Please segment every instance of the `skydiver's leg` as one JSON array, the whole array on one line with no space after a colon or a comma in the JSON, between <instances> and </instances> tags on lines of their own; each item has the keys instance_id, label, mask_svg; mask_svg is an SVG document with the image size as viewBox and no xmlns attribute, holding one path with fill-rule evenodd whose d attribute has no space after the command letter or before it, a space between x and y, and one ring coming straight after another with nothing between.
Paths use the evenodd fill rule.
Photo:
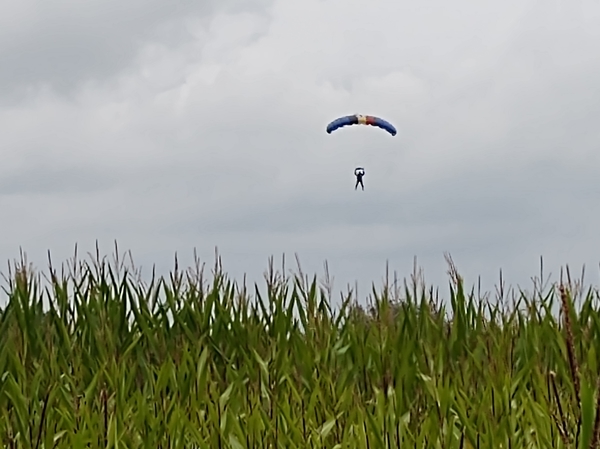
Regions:
<instances>
[{"instance_id":1,"label":"skydiver's leg","mask_svg":"<svg viewBox=\"0 0 600 449\"><path fill-rule=\"evenodd\" d=\"M360 182L357 178L357 180L355 186L355 190L356 190Z\"/></svg>"},{"instance_id":2,"label":"skydiver's leg","mask_svg":"<svg viewBox=\"0 0 600 449\"><path fill-rule=\"evenodd\" d=\"M363 192L364 190L364 185L362 179L360 182Z\"/></svg>"}]
</instances>

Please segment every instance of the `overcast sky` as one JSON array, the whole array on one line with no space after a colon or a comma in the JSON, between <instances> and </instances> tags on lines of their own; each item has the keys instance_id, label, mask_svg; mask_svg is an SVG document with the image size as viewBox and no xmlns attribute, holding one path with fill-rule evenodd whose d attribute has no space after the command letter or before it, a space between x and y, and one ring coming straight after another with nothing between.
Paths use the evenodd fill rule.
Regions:
<instances>
[{"instance_id":1,"label":"overcast sky","mask_svg":"<svg viewBox=\"0 0 600 449\"><path fill-rule=\"evenodd\" d=\"M115 240L147 271L154 263L162 273L171 268L176 251L183 265L191 264L194 248L210 266L216 246L231 277L260 279L272 254L277 263L285 252L290 267L296 252L306 272L321 274L326 259L338 291L357 280L362 293L384 276L386 263L402 277L410 275L415 256L428 281L448 291L444 252L449 252L469 285L481 276L484 287L492 290L501 268L508 283L530 288L530 278L539 273L540 255L554 278L565 263L578 272L585 263L589 282L597 283L600 259L600 3L596 0L507 0L502 2L422 0L229 0L170 2L163 0L3 0L0 6L0 259L17 259L21 246L33 263L43 269L48 249L57 263L71 256L76 242L81 253L92 250L97 239L104 254L111 254ZM395 137L369 126L346 127L328 136L324 129L330 120L352 113L376 114L390 121L399 129ZM353 168L366 167L365 191L354 191Z\"/></svg>"}]
</instances>

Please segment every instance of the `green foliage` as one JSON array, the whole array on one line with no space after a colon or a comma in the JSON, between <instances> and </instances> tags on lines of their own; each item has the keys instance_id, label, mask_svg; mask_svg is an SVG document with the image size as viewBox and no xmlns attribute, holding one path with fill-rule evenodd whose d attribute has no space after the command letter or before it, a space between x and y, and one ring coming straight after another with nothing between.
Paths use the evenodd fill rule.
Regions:
<instances>
[{"instance_id":1,"label":"green foliage","mask_svg":"<svg viewBox=\"0 0 600 449\"><path fill-rule=\"evenodd\" d=\"M23 262L7 278L8 304L0 312L0 442L7 448L396 448L595 448L600 426L597 409L599 313L594 306L596 292L590 288L576 311L571 298L574 288L552 288L546 293L520 294L509 309L504 298L492 302L465 291L462 279L451 266L449 309L426 288L413 283L400 292L386 286L372 292L372 307L366 312L349 292L337 310L332 309L329 289L300 275L290 277L268 270L265 293L256 287L253 295L226 277L217 263L210 284L204 279L202 270L175 271L167 278L154 278L146 284L121 263L111 264L98 258L90 262L74 262L67 275L51 268L46 281ZM564 327L556 316L556 305L569 316Z\"/></svg>"}]
</instances>

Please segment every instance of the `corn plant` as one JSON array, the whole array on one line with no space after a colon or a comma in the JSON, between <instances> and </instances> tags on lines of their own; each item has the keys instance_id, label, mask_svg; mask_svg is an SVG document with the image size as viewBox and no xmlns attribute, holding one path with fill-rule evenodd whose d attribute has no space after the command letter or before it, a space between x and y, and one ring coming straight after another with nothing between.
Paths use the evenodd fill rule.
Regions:
<instances>
[{"instance_id":1,"label":"corn plant","mask_svg":"<svg viewBox=\"0 0 600 449\"><path fill-rule=\"evenodd\" d=\"M360 303L351 290L337 299L317 278L276 272L270 263L263 286L248 287L228 279L218 260L209 278L199 265L183 272L177 267L167 276L155 276L144 283L134 267L97 256L56 270L51 263L45 272L38 272L23 260L12 265L5 279L6 304L0 311L0 441L4 448L402 448L597 448L600 434L598 383L600 315L596 307L597 291L568 281L530 294L520 291L507 298L503 293L493 300L467 289L450 260L449 296L442 299L434 290L416 282L405 282L401 288L373 287L367 304Z\"/></svg>"}]
</instances>

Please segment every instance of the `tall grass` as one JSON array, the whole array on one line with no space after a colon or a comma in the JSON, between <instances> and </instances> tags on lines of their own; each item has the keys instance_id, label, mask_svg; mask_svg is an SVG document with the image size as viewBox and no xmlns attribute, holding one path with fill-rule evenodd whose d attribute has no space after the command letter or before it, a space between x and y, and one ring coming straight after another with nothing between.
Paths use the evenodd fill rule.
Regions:
<instances>
[{"instance_id":1,"label":"tall grass","mask_svg":"<svg viewBox=\"0 0 600 449\"><path fill-rule=\"evenodd\" d=\"M12 265L5 280L8 303L0 312L0 441L7 448L431 448L598 448L600 419L597 402L600 316L594 305L598 294L569 281L529 295L520 292L509 298L500 290L497 302L478 297L467 289L450 260L449 296L443 301L421 282L411 282L396 290L387 285L372 291L370 307L359 307L351 290L338 301L316 278L275 272L271 264L265 276L265 289L250 289L227 278L217 262L209 280L200 266L143 282L133 268L98 257L74 262L60 272L51 265L45 274L35 271L24 261ZM579 307L574 306L573 296L580 296Z\"/></svg>"}]
</instances>

